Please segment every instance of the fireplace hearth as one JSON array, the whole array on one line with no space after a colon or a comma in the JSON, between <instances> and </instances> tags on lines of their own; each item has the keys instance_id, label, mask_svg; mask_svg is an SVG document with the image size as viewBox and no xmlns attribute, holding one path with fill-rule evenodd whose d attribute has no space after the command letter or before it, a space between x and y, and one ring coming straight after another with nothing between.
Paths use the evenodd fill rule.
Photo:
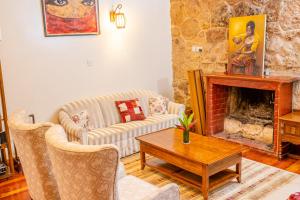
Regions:
<instances>
[{"instance_id":1,"label":"fireplace hearth","mask_svg":"<svg viewBox=\"0 0 300 200\"><path fill-rule=\"evenodd\" d=\"M206 126L206 134L212 136L240 143L273 155L278 156L279 152L279 129L278 125L279 117L292 111L292 89L293 83L298 78L286 77L257 77L238 75L214 74L205 76L207 77L206 112L207 117Z\"/></svg>"},{"instance_id":2,"label":"fireplace hearth","mask_svg":"<svg viewBox=\"0 0 300 200\"><path fill-rule=\"evenodd\" d=\"M228 96L226 106L226 114L224 122L224 131L214 136L229 140L238 142L255 148L267 151L272 151L273 147L273 135L274 127L273 129L274 119L274 91L262 90L248 88L232 87L228 87Z\"/></svg>"}]
</instances>

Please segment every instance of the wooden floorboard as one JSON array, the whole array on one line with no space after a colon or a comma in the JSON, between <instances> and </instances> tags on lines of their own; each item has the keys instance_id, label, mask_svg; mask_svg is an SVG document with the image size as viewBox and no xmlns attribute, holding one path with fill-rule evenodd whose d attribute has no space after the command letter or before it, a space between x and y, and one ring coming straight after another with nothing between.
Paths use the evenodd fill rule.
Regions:
<instances>
[{"instance_id":1,"label":"wooden floorboard","mask_svg":"<svg viewBox=\"0 0 300 200\"><path fill-rule=\"evenodd\" d=\"M193 199L197 199L201 197L200 191L192 187L190 187L170 178L159 173L146 167L147 174L140 170L139 153L134 155L121 159L125 166L127 174L129 174L140 177L160 187L166 184L173 182L177 183L180 187L181 199L184 200ZM28 190L24 176L20 174L17 174L7 180L0 180L0 200L30 200ZM269 165L295 173L300 174L300 160L296 160L291 158L279 161L274 157L265 155L265 154L251 150L243 153L243 157L259 162Z\"/></svg>"}]
</instances>

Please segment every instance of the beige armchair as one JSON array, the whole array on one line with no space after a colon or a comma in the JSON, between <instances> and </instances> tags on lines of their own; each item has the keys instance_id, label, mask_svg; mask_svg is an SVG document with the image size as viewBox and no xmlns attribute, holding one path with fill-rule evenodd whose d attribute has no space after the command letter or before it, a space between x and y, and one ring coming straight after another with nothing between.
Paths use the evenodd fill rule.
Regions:
<instances>
[{"instance_id":1,"label":"beige armchair","mask_svg":"<svg viewBox=\"0 0 300 200\"><path fill-rule=\"evenodd\" d=\"M54 172L57 182L60 194L62 200L79 200L83 199L96 200L164 200L175 200L179 199L179 190L177 184L170 184L160 188L132 176L124 176L120 178L117 177L117 173L119 162L119 153L117 147L113 145L84 145L68 142L66 134L64 130L61 126L57 125L49 129L46 134L46 141Z\"/></svg>"},{"instance_id":2,"label":"beige armchair","mask_svg":"<svg viewBox=\"0 0 300 200\"><path fill-rule=\"evenodd\" d=\"M50 159L47 153L45 138L45 133L53 124L49 123L29 124L27 121L28 117L24 111L11 115L13 116L8 120L9 126L16 148L18 152L23 169L25 177L28 187L30 196L34 200L56 200L60 199L57 187L57 185L52 172L52 168Z\"/></svg>"}]
</instances>

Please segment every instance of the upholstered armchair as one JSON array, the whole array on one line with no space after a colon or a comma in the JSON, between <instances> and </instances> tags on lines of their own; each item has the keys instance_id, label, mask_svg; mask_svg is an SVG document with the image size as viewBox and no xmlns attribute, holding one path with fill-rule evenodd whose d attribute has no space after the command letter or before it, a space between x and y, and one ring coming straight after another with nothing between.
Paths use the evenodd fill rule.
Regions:
<instances>
[{"instance_id":1,"label":"upholstered armchair","mask_svg":"<svg viewBox=\"0 0 300 200\"><path fill-rule=\"evenodd\" d=\"M34 200L56 200L60 199L58 191L56 182L52 172L52 168L50 159L47 153L45 138L45 133L53 124L49 123L45 123L31 124L27 122L28 117L24 111L16 113L11 116L8 121L10 130L17 150L19 155L25 177L28 187L30 196Z\"/></svg>"},{"instance_id":2,"label":"upholstered armchair","mask_svg":"<svg viewBox=\"0 0 300 200\"><path fill-rule=\"evenodd\" d=\"M84 145L68 142L66 134L64 130L61 126L57 125L50 128L46 134L46 141L54 172L58 186L60 195L62 200L79 200L83 199L96 200L164 200L175 200L179 199L179 190L177 184L170 184L160 188L132 176L117 177L119 161L119 153L117 147L113 145Z\"/></svg>"}]
</instances>

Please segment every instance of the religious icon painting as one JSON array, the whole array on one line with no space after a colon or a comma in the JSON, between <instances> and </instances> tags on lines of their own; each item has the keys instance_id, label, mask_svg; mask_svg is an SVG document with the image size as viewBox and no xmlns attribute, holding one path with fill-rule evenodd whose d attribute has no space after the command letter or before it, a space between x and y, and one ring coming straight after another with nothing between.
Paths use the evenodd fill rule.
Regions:
<instances>
[{"instance_id":1,"label":"religious icon painting","mask_svg":"<svg viewBox=\"0 0 300 200\"><path fill-rule=\"evenodd\" d=\"M264 72L265 43L266 27L266 15L257 15L253 16L238 17L230 18L229 25L229 57L227 70L228 74L239 74L257 76L262 76Z\"/></svg>"},{"instance_id":2,"label":"religious icon painting","mask_svg":"<svg viewBox=\"0 0 300 200\"><path fill-rule=\"evenodd\" d=\"M44 19L44 27L46 36L52 36L75 35L95 35L100 33L99 28L98 0L42 0L43 13Z\"/></svg>"}]
</instances>

